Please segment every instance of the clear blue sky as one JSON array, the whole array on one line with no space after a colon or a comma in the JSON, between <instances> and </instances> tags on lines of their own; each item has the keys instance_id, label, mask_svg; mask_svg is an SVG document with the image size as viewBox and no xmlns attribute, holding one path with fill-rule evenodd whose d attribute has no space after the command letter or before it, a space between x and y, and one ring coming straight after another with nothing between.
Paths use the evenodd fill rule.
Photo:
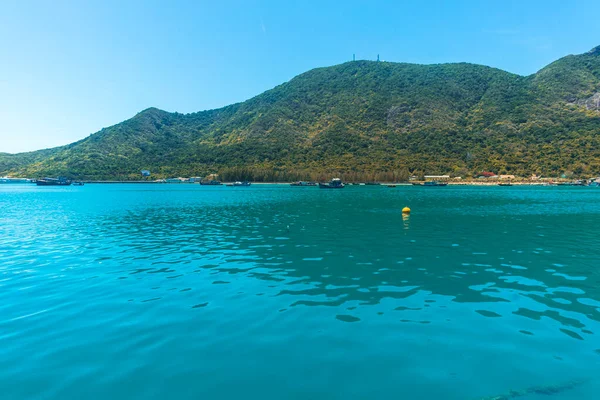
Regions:
<instances>
[{"instance_id":1,"label":"clear blue sky","mask_svg":"<svg viewBox=\"0 0 600 400\"><path fill-rule=\"evenodd\" d=\"M126 119L150 106L186 113L219 107L248 99L311 68L337 64L350 60L354 52L359 59L375 59L378 53L387 61L420 63L469 62L483 64L526 75L565 55L585 52L600 44L600 0L408 1L325 1L201 1L123 1L1 0L0 5L0 152L18 152L66 144Z\"/></svg>"}]
</instances>

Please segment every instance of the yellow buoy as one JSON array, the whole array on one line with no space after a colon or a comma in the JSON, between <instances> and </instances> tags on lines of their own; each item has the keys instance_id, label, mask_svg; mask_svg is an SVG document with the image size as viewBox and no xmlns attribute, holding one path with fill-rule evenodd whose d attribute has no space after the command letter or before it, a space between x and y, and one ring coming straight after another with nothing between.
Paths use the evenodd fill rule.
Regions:
<instances>
[{"instance_id":1,"label":"yellow buoy","mask_svg":"<svg viewBox=\"0 0 600 400\"><path fill-rule=\"evenodd\" d=\"M412 210L408 207L404 207L402 210L402 213L407 214L409 214L411 211Z\"/></svg>"}]
</instances>

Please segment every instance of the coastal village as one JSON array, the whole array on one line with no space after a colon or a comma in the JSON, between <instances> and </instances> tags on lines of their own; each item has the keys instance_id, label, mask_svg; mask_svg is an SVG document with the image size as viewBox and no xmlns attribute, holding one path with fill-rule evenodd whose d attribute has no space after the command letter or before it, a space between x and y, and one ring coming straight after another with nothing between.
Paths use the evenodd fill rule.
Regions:
<instances>
[{"instance_id":1,"label":"coastal village","mask_svg":"<svg viewBox=\"0 0 600 400\"><path fill-rule=\"evenodd\" d=\"M385 185L389 187L403 186L442 186L453 185L500 186L526 185L543 186L583 186L600 187L600 176L580 179L572 179L564 175L560 177L546 177L533 174L527 177L504 174L497 174L487 171L483 171L473 177L452 176L448 174L442 175L429 175L419 176L413 175L409 177L408 181L396 181L388 182L375 180L365 181L344 181L344 185L357 185L362 186ZM63 177L51 178L28 178L8 176L0 177L0 184L37 184L41 186L51 186L82 185L86 183L144 183L167 184L196 184L212 186L224 185L229 186L248 186L252 183L257 184L290 184L294 186L318 186L316 182L307 181L285 182L253 182L246 180L242 181L222 182L217 174L210 174L204 177L175 177L156 179L151 179L151 173L147 170L142 170L142 180L113 180L109 181L79 180L74 180ZM343 181L339 178L333 178L338 180Z\"/></svg>"}]
</instances>

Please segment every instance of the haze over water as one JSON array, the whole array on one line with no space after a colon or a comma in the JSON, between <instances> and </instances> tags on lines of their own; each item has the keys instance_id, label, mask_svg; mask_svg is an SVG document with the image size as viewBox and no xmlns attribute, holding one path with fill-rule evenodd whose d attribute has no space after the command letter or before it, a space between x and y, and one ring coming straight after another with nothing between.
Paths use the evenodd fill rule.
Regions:
<instances>
[{"instance_id":1,"label":"haze over water","mask_svg":"<svg viewBox=\"0 0 600 400\"><path fill-rule=\"evenodd\" d=\"M348 187L341 191L269 185L235 188L188 185L89 185L82 187L0 186L0 390L3 399L283 399L476 399L534 387L555 387L559 390L526 394L523 399L595 399L600 391L600 190L594 188L518 187ZM414 210L408 218L400 213L405 205Z\"/></svg>"}]
</instances>

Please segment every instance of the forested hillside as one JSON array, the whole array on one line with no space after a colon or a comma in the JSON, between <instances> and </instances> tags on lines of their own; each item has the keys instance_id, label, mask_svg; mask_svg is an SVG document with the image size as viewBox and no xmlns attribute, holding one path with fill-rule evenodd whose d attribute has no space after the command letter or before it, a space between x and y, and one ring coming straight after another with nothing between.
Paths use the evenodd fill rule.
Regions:
<instances>
[{"instance_id":1,"label":"forested hillside","mask_svg":"<svg viewBox=\"0 0 600 400\"><path fill-rule=\"evenodd\" d=\"M142 111L131 119L100 131L78 142L58 148L13 155L0 153L0 175L16 175L33 177L62 175L78 179L138 179L141 169L151 169L153 177L196 176L217 172L230 179L281 180L319 178L339 174L349 177L403 177L410 173L446 173L467 176L483 170L520 175L538 174L556 176L564 173L578 176L600 174L600 51L600 46L585 54L562 58L530 76L523 77L485 66L466 64L420 65L384 62L358 61L312 70L245 102L218 109L189 114L170 113L153 108Z\"/></svg>"}]
</instances>

